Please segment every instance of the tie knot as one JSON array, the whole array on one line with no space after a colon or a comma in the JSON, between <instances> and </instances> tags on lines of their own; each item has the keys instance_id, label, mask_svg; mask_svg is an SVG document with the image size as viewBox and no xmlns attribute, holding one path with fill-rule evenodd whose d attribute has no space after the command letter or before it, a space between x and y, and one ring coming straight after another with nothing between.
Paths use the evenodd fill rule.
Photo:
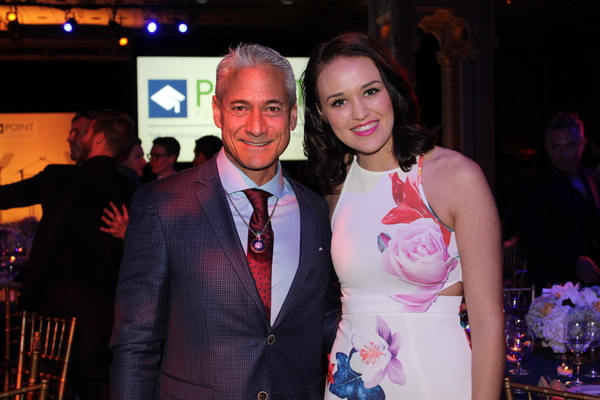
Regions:
<instances>
[{"instance_id":1,"label":"tie knot","mask_svg":"<svg viewBox=\"0 0 600 400\"><path fill-rule=\"evenodd\" d=\"M256 212L261 212L268 213L268 199L272 194L263 190L259 189L247 189L243 191L251 203L253 207Z\"/></svg>"}]
</instances>

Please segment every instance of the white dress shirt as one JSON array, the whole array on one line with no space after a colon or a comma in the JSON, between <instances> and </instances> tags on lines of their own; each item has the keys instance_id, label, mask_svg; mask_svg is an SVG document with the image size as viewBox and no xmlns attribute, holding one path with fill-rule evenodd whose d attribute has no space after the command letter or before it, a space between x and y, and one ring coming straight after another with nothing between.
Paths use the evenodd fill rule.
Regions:
<instances>
[{"instance_id":1,"label":"white dress shirt","mask_svg":"<svg viewBox=\"0 0 600 400\"><path fill-rule=\"evenodd\" d=\"M247 253L248 228L242 219L243 218L248 225L254 209L242 190L258 188L273 194L268 201L268 211L270 216L278 198L278 201L270 223L271 223L274 235L274 245L272 266L271 311L271 324L273 324L280 310L290 288L298 267L300 248L300 216L298 202L290 182L283 176L280 162L278 162L276 175L272 180L259 187L230 161L222 148L217 155L217 166L222 184L224 188L237 208L239 215L229 200L228 204L234 219L238 235L243 248Z\"/></svg>"}]
</instances>

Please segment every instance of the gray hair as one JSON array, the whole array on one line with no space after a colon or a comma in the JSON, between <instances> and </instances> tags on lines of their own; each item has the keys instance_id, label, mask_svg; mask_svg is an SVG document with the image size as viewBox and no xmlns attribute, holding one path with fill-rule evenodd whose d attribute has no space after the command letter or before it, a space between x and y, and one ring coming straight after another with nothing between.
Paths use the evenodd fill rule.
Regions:
<instances>
[{"instance_id":1,"label":"gray hair","mask_svg":"<svg viewBox=\"0 0 600 400\"><path fill-rule=\"evenodd\" d=\"M217 100L221 102L227 89L227 75L232 68L257 67L265 65L270 66L284 73L285 89L291 109L296 104L296 83L292 67L288 60L276 51L268 47L256 44L245 44L241 43L234 48L229 48L229 53L225 55L218 65L215 92Z\"/></svg>"},{"instance_id":2,"label":"gray hair","mask_svg":"<svg viewBox=\"0 0 600 400\"><path fill-rule=\"evenodd\" d=\"M582 140L584 137L584 127L583 123L579 118L577 114L573 113L565 113L559 112L558 114L551 118L546 127L546 140L548 140L550 132L557 130L568 129L573 128L577 130Z\"/></svg>"}]
</instances>

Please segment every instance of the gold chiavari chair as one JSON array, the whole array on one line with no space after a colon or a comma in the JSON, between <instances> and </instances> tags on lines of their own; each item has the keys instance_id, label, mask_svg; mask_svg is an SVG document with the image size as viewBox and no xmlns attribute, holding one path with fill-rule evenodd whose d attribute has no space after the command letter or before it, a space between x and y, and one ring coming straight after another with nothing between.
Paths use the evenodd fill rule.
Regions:
<instances>
[{"instance_id":1,"label":"gold chiavari chair","mask_svg":"<svg viewBox=\"0 0 600 400\"><path fill-rule=\"evenodd\" d=\"M523 287L525 280L525 275L527 272L527 253L522 249L515 247L509 247L503 246L502 250L503 260L503 267L505 275L509 277L511 287Z\"/></svg>"},{"instance_id":2,"label":"gold chiavari chair","mask_svg":"<svg viewBox=\"0 0 600 400\"><path fill-rule=\"evenodd\" d=\"M49 385L49 379L42 379L41 383L29 386L23 388L0 392L0 399L9 398L17 398L17 397L25 394L29 397L37 394L37 400L46 400L48 395Z\"/></svg>"},{"instance_id":3,"label":"gold chiavari chair","mask_svg":"<svg viewBox=\"0 0 600 400\"><path fill-rule=\"evenodd\" d=\"M522 384L511 382L509 378L504 378L504 388L506 400L516 400L512 389L518 389L526 393L528 400L538 400L539 395L547 400L561 399L584 400L589 400L600 399L600 396L578 393L574 393L537 386Z\"/></svg>"},{"instance_id":4,"label":"gold chiavari chair","mask_svg":"<svg viewBox=\"0 0 600 400\"><path fill-rule=\"evenodd\" d=\"M4 376L4 391L8 391L10 387L14 384L14 379L13 371L17 368L12 363L17 354L17 346L19 342L19 332L21 324L21 315L17 312L18 304L18 300L22 284L17 282L0 283L0 294L4 303L4 352L1 369Z\"/></svg>"},{"instance_id":5,"label":"gold chiavari chair","mask_svg":"<svg viewBox=\"0 0 600 400\"><path fill-rule=\"evenodd\" d=\"M39 379L47 379L51 382L57 382L57 400L64 400L70 356L76 322L76 318L68 319L53 318L22 312L22 320L20 346L17 369L16 388L20 389L25 379L28 387L37 383ZM47 364L52 364L53 369L47 369L38 361L43 361ZM27 359L29 363L29 368L25 367Z\"/></svg>"}]
</instances>

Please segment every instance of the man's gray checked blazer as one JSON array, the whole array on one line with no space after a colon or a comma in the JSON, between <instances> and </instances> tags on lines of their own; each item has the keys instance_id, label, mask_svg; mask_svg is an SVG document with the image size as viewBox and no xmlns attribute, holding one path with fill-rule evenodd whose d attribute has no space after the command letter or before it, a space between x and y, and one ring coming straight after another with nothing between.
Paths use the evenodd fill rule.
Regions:
<instances>
[{"instance_id":1,"label":"man's gray checked blazer","mask_svg":"<svg viewBox=\"0 0 600 400\"><path fill-rule=\"evenodd\" d=\"M210 399L217 400L256 399L268 395L269 400L323 399L324 356L332 342L339 318L339 287L331 264L330 249L331 234L326 202L314 192L295 182L293 186L299 204L301 219L300 261L295 278L275 323L271 327L254 283L218 173L215 157L203 165L140 187L134 196L116 302L116 320L111 343L114 359L111 371L111 399Z\"/></svg>"}]
</instances>

